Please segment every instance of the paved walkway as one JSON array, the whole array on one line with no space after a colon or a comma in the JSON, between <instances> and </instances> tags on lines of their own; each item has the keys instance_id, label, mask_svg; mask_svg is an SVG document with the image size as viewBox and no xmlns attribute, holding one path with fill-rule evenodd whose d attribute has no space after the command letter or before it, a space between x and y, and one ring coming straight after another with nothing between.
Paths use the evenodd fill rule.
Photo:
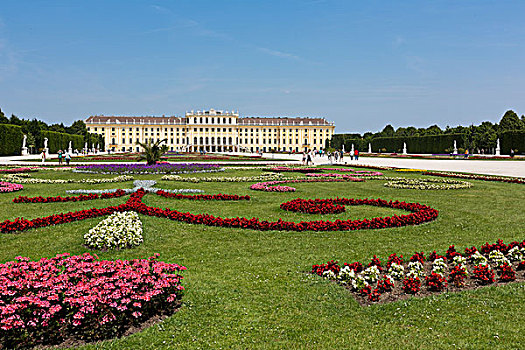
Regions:
<instances>
[{"instance_id":1,"label":"paved walkway","mask_svg":"<svg viewBox=\"0 0 525 350\"><path fill-rule=\"evenodd\" d=\"M351 161L349 157L345 157L343 163L337 164L345 164L349 166L353 164L396 167L458 172L464 172L482 174L521 177L525 177L525 161L497 160L463 160L465 159L450 160L414 159L392 158L360 157L358 161ZM277 154L265 153L260 162L254 161L245 162L241 161L237 162L215 162L221 164L268 164L277 161L272 161L273 158L278 159L286 159L287 161L278 163L287 163L300 164L302 158L302 154ZM37 166L41 163L33 162L27 162L28 159L39 159L39 155L26 156L0 157L0 165L14 165ZM326 157L314 157L314 165L329 165L331 164ZM93 162L85 163L75 162L70 165L94 164ZM51 155L51 158L57 158L57 155ZM56 163L47 163L50 164L58 164Z\"/></svg>"}]
</instances>

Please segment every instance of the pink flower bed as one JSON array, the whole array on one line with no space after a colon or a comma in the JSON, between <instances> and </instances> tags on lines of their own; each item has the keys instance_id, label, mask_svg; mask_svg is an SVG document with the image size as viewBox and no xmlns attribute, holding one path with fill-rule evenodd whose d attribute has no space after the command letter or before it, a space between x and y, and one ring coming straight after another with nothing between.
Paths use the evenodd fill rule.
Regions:
<instances>
[{"instance_id":1,"label":"pink flower bed","mask_svg":"<svg viewBox=\"0 0 525 350\"><path fill-rule=\"evenodd\" d=\"M270 192L294 192L297 190L293 187L287 186L273 186L286 183L294 183L309 182L307 183L316 182L342 182L346 180L340 179L300 179L298 180L286 180L276 181L262 182L251 185L249 189ZM356 181L361 181L360 179Z\"/></svg>"},{"instance_id":2,"label":"pink flower bed","mask_svg":"<svg viewBox=\"0 0 525 350\"><path fill-rule=\"evenodd\" d=\"M18 191L23 189L23 185L12 183L4 182L0 182L0 192L3 193Z\"/></svg>"},{"instance_id":3,"label":"pink flower bed","mask_svg":"<svg viewBox=\"0 0 525 350\"><path fill-rule=\"evenodd\" d=\"M179 273L187 268L183 266L156 261L158 254L148 259L105 261L86 253L81 256L71 256L67 252L50 259L45 258L31 262L29 258L19 257L0 266L0 343L7 348L33 346L39 344L55 344L70 339L95 340L118 336L124 333L129 327L137 325L154 316L173 312L179 304L184 290L181 284L182 277Z\"/></svg>"},{"instance_id":4,"label":"pink flower bed","mask_svg":"<svg viewBox=\"0 0 525 350\"><path fill-rule=\"evenodd\" d=\"M7 173L11 174L20 173L34 172L38 171L38 168L36 167L23 167L19 168L14 168L4 169L0 169L0 174Z\"/></svg>"}]
</instances>

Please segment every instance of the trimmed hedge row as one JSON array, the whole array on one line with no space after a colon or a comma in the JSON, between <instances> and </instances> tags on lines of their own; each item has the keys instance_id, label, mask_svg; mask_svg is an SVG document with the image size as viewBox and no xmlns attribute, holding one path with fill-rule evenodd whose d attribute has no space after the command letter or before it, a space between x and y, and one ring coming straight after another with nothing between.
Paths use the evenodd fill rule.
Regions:
<instances>
[{"instance_id":1,"label":"trimmed hedge row","mask_svg":"<svg viewBox=\"0 0 525 350\"><path fill-rule=\"evenodd\" d=\"M403 151L403 143L407 143L407 149L409 153L438 154L449 153L453 152L454 141L456 140L457 148L468 148L468 138L466 134L442 134L438 135L430 135L406 137L380 137L372 139L372 150L375 152L381 151L388 152L399 153Z\"/></svg>"},{"instance_id":2,"label":"trimmed hedge row","mask_svg":"<svg viewBox=\"0 0 525 350\"><path fill-rule=\"evenodd\" d=\"M56 153L60 150L64 150L68 149L69 145L69 141L72 141L72 149L82 149L84 146L84 138L80 135L76 135L72 134L62 133L51 131L42 131L41 133L42 141L44 138L48 138L48 147L50 153Z\"/></svg>"},{"instance_id":3,"label":"trimmed hedge row","mask_svg":"<svg viewBox=\"0 0 525 350\"><path fill-rule=\"evenodd\" d=\"M20 155L23 139L23 135L21 127L19 126L4 124L0 124L0 155L4 156L7 155Z\"/></svg>"},{"instance_id":4,"label":"trimmed hedge row","mask_svg":"<svg viewBox=\"0 0 525 350\"><path fill-rule=\"evenodd\" d=\"M525 131L519 130L515 130L511 131L507 131L500 134L500 140L501 154L510 154L511 148L515 150L516 154L525 154Z\"/></svg>"}]
</instances>

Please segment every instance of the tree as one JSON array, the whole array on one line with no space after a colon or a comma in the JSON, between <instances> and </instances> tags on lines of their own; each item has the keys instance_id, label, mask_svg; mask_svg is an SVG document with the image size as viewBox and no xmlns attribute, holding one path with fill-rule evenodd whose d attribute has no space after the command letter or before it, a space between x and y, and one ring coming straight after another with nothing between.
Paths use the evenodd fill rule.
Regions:
<instances>
[{"instance_id":1,"label":"tree","mask_svg":"<svg viewBox=\"0 0 525 350\"><path fill-rule=\"evenodd\" d=\"M0 110L0 124L9 124L9 120L5 115L1 109Z\"/></svg>"},{"instance_id":2,"label":"tree","mask_svg":"<svg viewBox=\"0 0 525 350\"><path fill-rule=\"evenodd\" d=\"M13 114L12 113L10 120L9 119L9 124L16 125L20 126L24 124L22 120Z\"/></svg>"},{"instance_id":3,"label":"tree","mask_svg":"<svg viewBox=\"0 0 525 350\"><path fill-rule=\"evenodd\" d=\"M138 142L137 144L143 147L144 151L140 155L138 160L146 160L147 165L153 165L157 163L160 159L164 153L168 151L168 145L161 145L162 143L167 141L167 139L162 139L164 140L159 140L153 144L149 142L143 143Z\"/></svg>"},{"instance_id":4,"label":"tree","mask_svg":"<svg viewBox=\"0 0 525 350\"><path fill-rule=\"evenodd\" d=\"M443 133L442 129L438 126L437 125L433 125L429 127L428 127L425 132L425 135L439 135Z\"/></svg>"},{"instance_id":5,"label":"tree","mask_svg":"<svg viewBox=\"0 0 525 350\"><path fill-rule=\"evenodd\" d=\"M32 154L36 146L36 140L34 135L30 133L27 133L27 138L26 143L27 141L27 146L31 151Z\"/></svg>"},{"instance_id":6,"label":"tree","mask_svg":"<svg viewBox=\"0 0 525 350\"><path fill-rule=\"evenodd\" d=\"M53 124L49 126L49 130L52 131L63 133L66 133L66 130L63 124L63 123L59 124Z\"/></svg>"},{"instance_id":7,"label":"tree","mask_svg":"<svg viewBox=\"0 0 525 350\"><path fill-rule=\"evenodd\" d=\"M504 115L501 120L499 124L499 131L501 132L511 130L518 130L525 129L525 127L522 122L514 111L510 110L508 110Z\"/></svg>"},{"instance_id":8,"label":"tree","mask_svg":"<svg viewBox=\"0 0 525 350\"><path fill-rule=\"evenodd\" d=\"M87 134L87 128L83 120L78 120L74 122L73 122L71 126L66 128L66 131L71 134L83 135Z\"/></svg>"},{"instance_id":9,"label":"tree","mask_svg":"<svg viewBox=\"0 0 525 350\"><path fill-rule=\"evenodd\" d=\"M390 137L394 136L395 130L392 125L389 124L384 127L384 128L381 132L381 136L386 137Z\"/></svg>"}]
</instances>

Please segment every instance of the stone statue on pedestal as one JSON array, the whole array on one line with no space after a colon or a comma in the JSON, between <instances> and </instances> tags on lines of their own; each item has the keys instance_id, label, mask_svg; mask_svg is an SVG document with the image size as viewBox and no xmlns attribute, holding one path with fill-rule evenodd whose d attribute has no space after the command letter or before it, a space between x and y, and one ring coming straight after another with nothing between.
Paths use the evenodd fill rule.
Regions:
<instances>
[{"instance_id":1,"label":"stone statue on pedestal","mask_svg":"<svg viewBox=\"0 0 525 350\"><path fill-rule=\"evenodd\" d=\"M27 135L24 135L23 140L23 142L21 152L22 155L27 155L29 154L28 149L26 145Z\"/></svg>"}]
</instances>

